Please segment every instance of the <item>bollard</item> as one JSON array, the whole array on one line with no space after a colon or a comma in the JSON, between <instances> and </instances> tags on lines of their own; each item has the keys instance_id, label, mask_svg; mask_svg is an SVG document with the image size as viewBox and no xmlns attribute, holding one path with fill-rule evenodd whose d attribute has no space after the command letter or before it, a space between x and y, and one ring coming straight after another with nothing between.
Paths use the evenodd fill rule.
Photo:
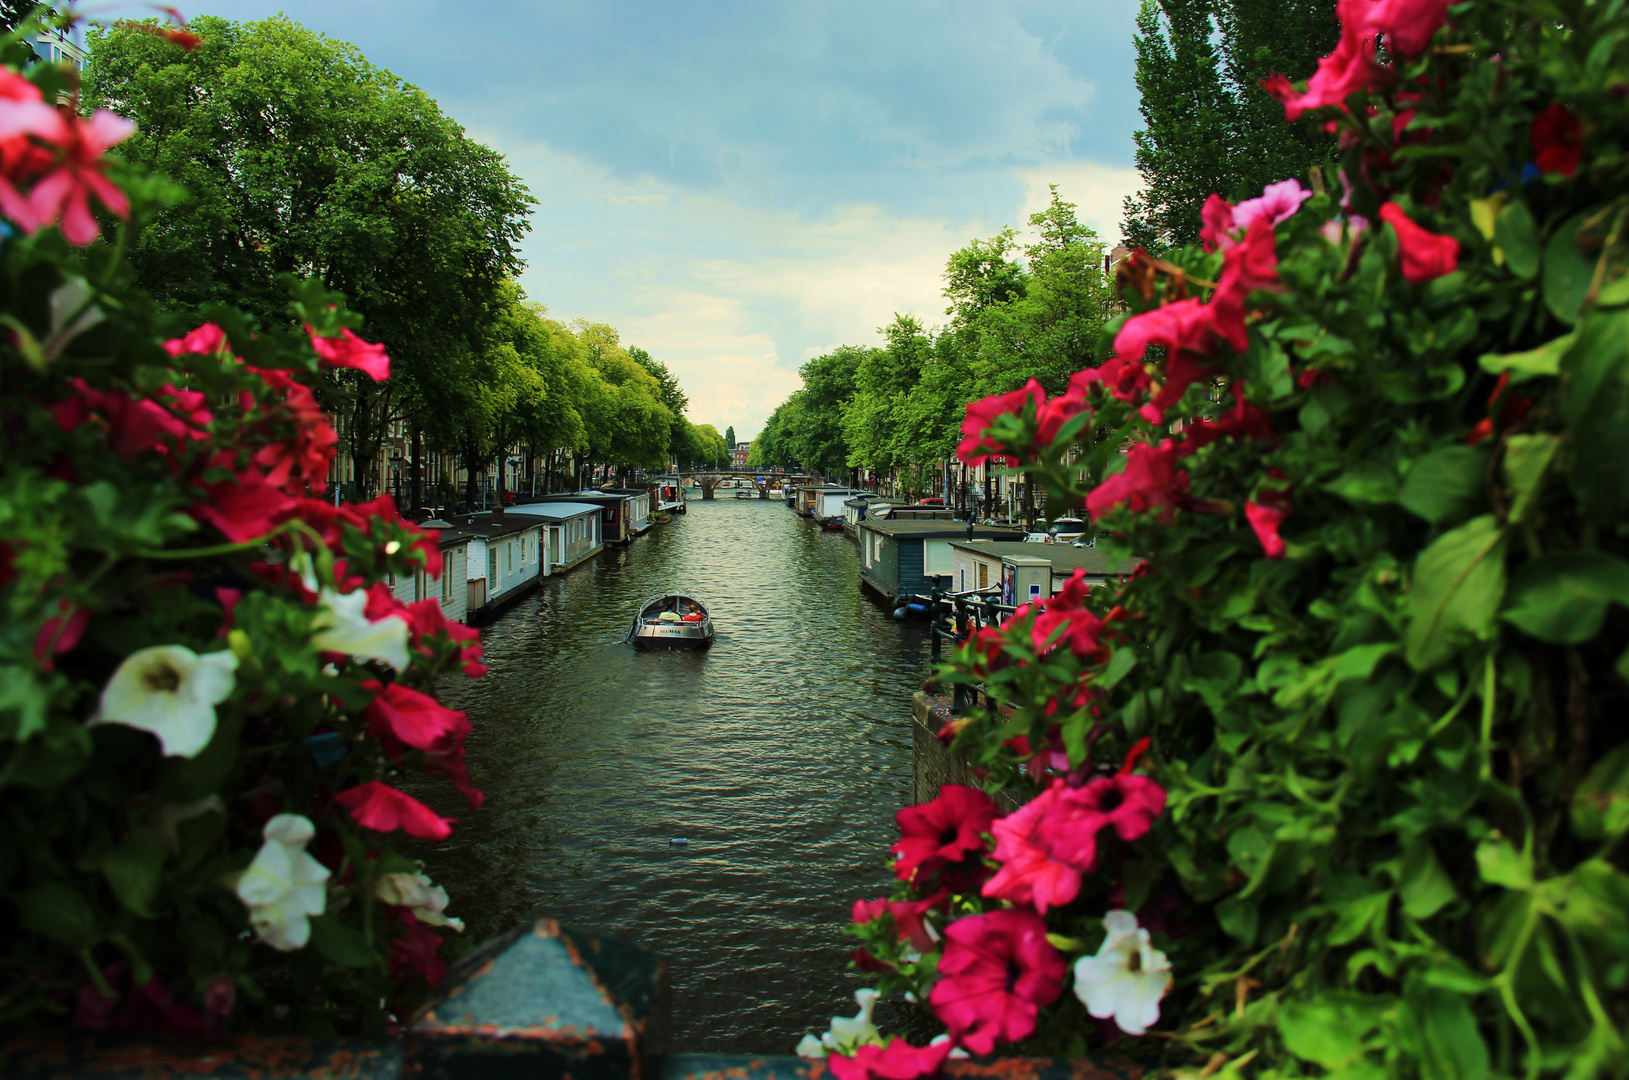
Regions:
<instances>
[{"instance_id":1,"label":"bollard","mask_svg":"<svg viewBox=\"0 0 1629 1080\"><path fill-rule=\"evenodd\" d=\"M449 989L425 1008L407 1031L405 1050L408 1074L415 1080L518 1080L524 1078L569 1076L574 1080L655 1080L665 1048L669 1003L666 963L633 946L541 919L517 928L461 959L447 979Z\"/></svg>"}]
</instances>

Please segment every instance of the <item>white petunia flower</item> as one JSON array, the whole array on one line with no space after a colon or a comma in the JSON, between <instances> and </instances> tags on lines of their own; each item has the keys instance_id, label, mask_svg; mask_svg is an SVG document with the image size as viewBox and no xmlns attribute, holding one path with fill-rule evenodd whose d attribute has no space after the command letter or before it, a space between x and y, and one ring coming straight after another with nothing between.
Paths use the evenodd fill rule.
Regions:
<instances>
[{"instance_id":1,"label":"white petunia flower","mask_svg":"<svg viewBox=\"0 0 1629 1080\"><path fill-rule=\"evenodd\" d=\"M852 1057L862 1045L883 1045L882 1037L872 1020L872 1012L880 994L875 989L863 988L854 993L860 1011L853 1018L833 1017L829 1030L817 1039L812 1035L807 1035L797 1044L796 1053L800 1056L822 1058L833 1052Z\"/></svg>"},{"instance_id":2,"label":"white petunia flower","mask_svg":"<svg viewBox=\"0 0 1629 1080\"><path fill-rule=\"evenodd\" d=\"M304 947L310 937L309 917L325 913L326 884L331 872L303 849L316 832L311 821L302 815L280 814L268 821L262 833L266 841L236 885L236 893L249 909L250 923L261 941L285 953Z\"/></svg>"},{"instance_id":3,"label":"white petunia flower","mask_svg":"<svg viewBox=\"0 0 1629 1080\"><path fill-rule=\"evenodd\" d=\"M1159 1019L1159 1002L1172 984L1171 965L1164 953L1151 948L1149 932L1138 925L1135 915L1122 909L1105 914L1104 922L1108 935L1096 955L1079 958L1075 965L1075 993L1093 1017L1100 1019L1112 1018L1121 1031L1129 1035L1141 1035Z\"/></svg>"},{"instance_id":4,"label":"white petunia flower","mask_svg":"<svg viewBox=\"0 0 1629 1080\"><path fill-rule=\"evenodd\" d=\"M324 587L319 593L312 645L322 651L343 653L357 658L379 660L399 671L408 667L408 624L401 617L393 615L371 622L364 613L369 593L359 589L342 595Z\"/></svg>"},{"instance_id":5,"label":"white petunia flower","mask_svg":"<svg viewBox=\"0 0 1629 1080\"><path fill-rule=\"evenodd\" d=\"M227 698L235 687L236 656L228 650L199 655L181 645L151 646L129 655L114 673L102 692L99 709L91 723L118 723L150 732L157 737L166 756L194 757L208 745L216 729L216 705Z\"/></svg>"},{"instance_id":6,"label":"white petunia flower","mask_svg":"<svg viewBox=\"0 0 1629 1080\"><path fill-rule=\"evenodd\" d=\"M378 878L374 888L375 895L384 902L410 909L419 921L429 924L449 926L460 933L465 929L462 920L445 916L444 912L449 902L445 888L432 883L425 874L391 873Z\"/></svg>"}]
</instances>

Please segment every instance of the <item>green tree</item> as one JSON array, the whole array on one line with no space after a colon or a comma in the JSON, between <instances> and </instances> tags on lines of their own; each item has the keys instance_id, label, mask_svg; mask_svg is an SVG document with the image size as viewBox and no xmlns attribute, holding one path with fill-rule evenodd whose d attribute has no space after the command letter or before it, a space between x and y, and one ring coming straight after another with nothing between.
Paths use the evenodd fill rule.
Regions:
<instances>
[{"instance_id":1,"label":"green tree","mask_svg":"<svg viewBox=\"0 0 1629 1080\"><path fill-rule=\"evenodd\" d=\"M606 324L577 320L572 326L584 359L598 379L598 386L590 382L586 417L587 450L590 461L615 467L621 472L635 466L660 469L666 465L674 415L661 400L662 388L659 379L620 345L618 331Z\"/></svg>"},{"instance_id":2,"label":"green tree","mask_svg":"<svg viewBox=\"0 0 1629 1080\"><path fill-rule=\"evenodd\" d=\"M1215 30L1211 0L1144 0L1137 19L1135 78L1141 95L1140 111L1146 127L1135 134L1135 162L1144 182L1141 192L1126 199L1124 233L1128 243L1156 251L1197 241L1200 206L1211 193L1230 191L1228 132L1236 121L1233 103L1223 85L1221 66L1213 41Z\"/></svg>"},{"instance_id":3,"label":"green tree","mask_svg":"<svg viewBox=\"0 0 1629 1080\"><path fill-rule=\"evenodd\" d=\"M1264 185L1291 177L1305 178L1312 165L1330 166L1336 153L1334 139L1309 121L1285 124L1282 105L1260 87L1259 81L1275 71L1297 79L1308 76L1339 35L1332 0L1145 0L1138 18L1136 76L1145 128L1136 134L1136 163L1144 181L1142 191L1126 200L1124 230L1128 242L1157 251L1198 241L1200 207L1213 192L1234 200L1258 194Z\"/></svg>"},{"instance_id":4,"label":"green tree","mask_svg":"<svg viewBox=\"0 0 1629 1080\"><path fill-rule=\"evenodd\" d=\"M832 474L849 466L849 446L845 436L843 415L855 393L857 372L866 357L877 350L867 347L843 345L829 353L805 362L798 370L803 383L796 405L783 419L786 445L781 455L790 459L776 464L794 464ZM766 431L759 436L760 441L770 432Z\"/></svg>"},{"instance_id":5,"label":"green tree","mask_svg":"<svg viewBox=\"0 0 1629 1080\"><path fill-rule=\"evenodd\" d=\"M269 325L287 322L285 273L309 274L347 298L392 356L394 378L382 386L348 372L330 379L334 406L363 482L388 424L413 402L433 410L450 388L437 379L455 368L444 357L479 350L482 329L505 300L499 285L522 265L515 245L526 230L530 196L499 155L471 139L421 91L369 64L353 46L328 39L281 16L246 25L206 16L191 25L203 43L190 52L150 32L152 24L124 24L92 32L84 101L134 119L139 129L120 150L128 160L177 180L192 195L188 203L158 213L130 251L138 282L166 307L188 313L228 300Z\"/></svg>"},{"instance_id":6,"label":"green tree","mask_svg":"<svg viewBox=\"0 0 1629 1080\"><path fill-rule=\"evenodd\" d=\"M734 448L736 444L733 426L729 426L726 430L724 437L725 442L730 449Z\"/></svg>"}]
</instances>

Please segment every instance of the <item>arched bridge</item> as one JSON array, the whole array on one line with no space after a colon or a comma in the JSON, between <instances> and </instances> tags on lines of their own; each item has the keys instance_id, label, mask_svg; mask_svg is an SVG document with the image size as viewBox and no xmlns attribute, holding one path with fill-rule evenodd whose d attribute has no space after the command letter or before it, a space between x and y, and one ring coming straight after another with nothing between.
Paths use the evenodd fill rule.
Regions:
<instances>
[{"instance_id":1,"label":"arched bridge","mask_svg":"<svg viewBox=\"0 0 1629 1080\"><path fill-rule=\"evenodd\" d=\"M681 477L695 480L702 492L703 501L715 499L715 490L725 481L746 481L756 488L758 499L768 500L771 486L776 484L796 486L819 482L819 478L804 474L774 473L760 470L730 469L710 470L697 469L680 472Z\"/></svg>"}]
</instances>

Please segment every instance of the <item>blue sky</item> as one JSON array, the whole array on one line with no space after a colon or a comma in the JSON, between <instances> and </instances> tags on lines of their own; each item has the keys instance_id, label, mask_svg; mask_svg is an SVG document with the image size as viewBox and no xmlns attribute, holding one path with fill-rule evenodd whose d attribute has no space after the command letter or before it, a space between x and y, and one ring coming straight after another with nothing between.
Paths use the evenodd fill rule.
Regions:
<instances>
[{"instance_id":1,"label":"blue sky","mask_svg":"<svg viewBox=\"0 0 1629 1080\"><path fill-rule=\"evenodd\" d=\"M975 236L986 236L1043 206L1052 182L1106 238L1117 239L1120 200L1136 187L1131 136L1139 121L1132 73L1135 0L994 2L633 3L476 0L456 7L414 0L200 0L183 11L249 21L282 12L317 31L356 44L371 61L429 92L474 137L502 152L539 201L525 246L524 288L556 316L607 322L676 370L691 396L691 418L751 436L777 402L797 386L797 365L841 343L872 343L896 310L942 322L941 276L946 256Z\"/></svg>"}]
</instances>

